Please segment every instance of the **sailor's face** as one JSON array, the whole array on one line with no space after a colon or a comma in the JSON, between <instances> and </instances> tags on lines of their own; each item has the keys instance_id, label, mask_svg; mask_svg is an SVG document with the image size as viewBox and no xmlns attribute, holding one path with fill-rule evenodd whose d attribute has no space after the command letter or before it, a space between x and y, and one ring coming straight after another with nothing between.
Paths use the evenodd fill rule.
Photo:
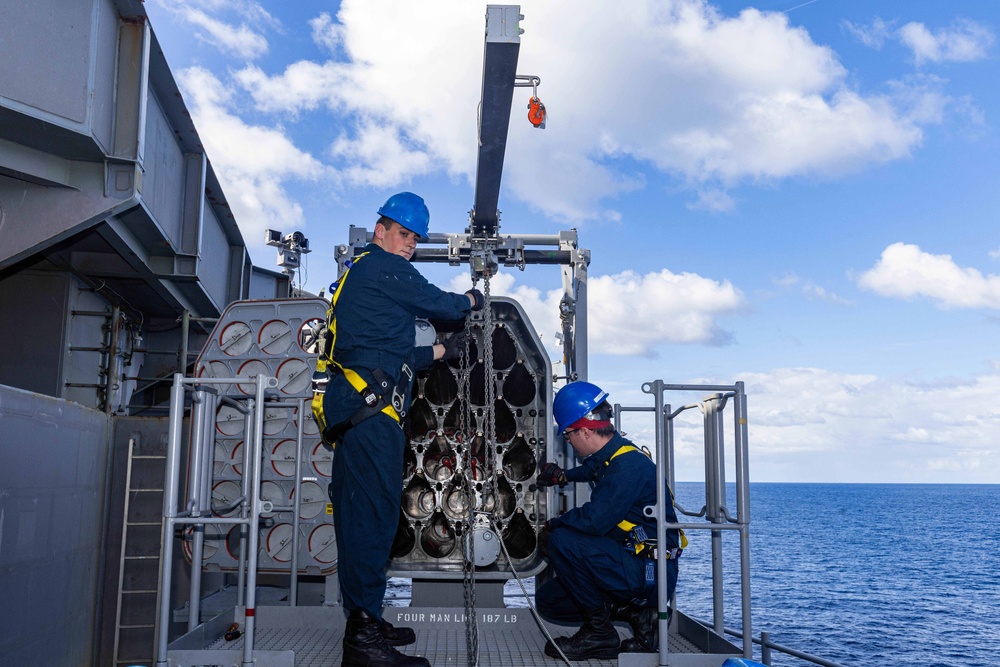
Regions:
<instances>
[{"instance_id":1,"label":"sailor's face","mask_svg":"<svg viewBox=\"0 0 1000 667\"><path fill-rule=\"evenodd\" d=\"M416 247L417 239L416 234L397 223L392 225L387 229L379 225L383 232L381 239L381 247L389 253L399 255L408 260L411 259Z\"/></svg>"}]
</instances>

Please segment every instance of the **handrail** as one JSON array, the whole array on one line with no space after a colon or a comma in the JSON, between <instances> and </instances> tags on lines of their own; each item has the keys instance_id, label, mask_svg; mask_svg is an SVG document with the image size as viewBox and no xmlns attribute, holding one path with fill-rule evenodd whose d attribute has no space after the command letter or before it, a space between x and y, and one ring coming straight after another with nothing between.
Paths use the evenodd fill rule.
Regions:
<instances>
[{"instance_id":1,"label":"handrail","mask_svg":"<svg viewBox=\"0 0 1000 667\"><path fill-rule=\"evenodd\" d=\"M771 659L770 650L773 649L790 656L824 667L847 667L846 665L820 657L770 641L770 632L762 631L760 637L751 637L752 642L761 646L762 650L762 662L766 665L771 665ZM724 627L724 633L743 639L744 633L735 629ZM692 617L692 619L703 625L708 626L706 621Z\"/></svg>"},{"instance_id":2,"label":"handrail","mask_svg":"<svg viewBox=\"0 0 1000 667\"><path fill-rule=\"evenodd\" d=\"M731 385L666 384L660 380L642 384L642 392L653 396L654 407L626 407L614 404L614 426L620 430L621 414L625 412L654 412L657 476L674 489L674 463L673 420L683 412L698 408L703 415L704 427L706 474L706 502L697 515L681 508L682 516L707 518L706 523L688 523L657 521L657 541L664 544L666 529L707 530L712 532L713 570L713 606L716 619L714 626L721 634L723 618L721 539L722 531L734 530L739 532L742 617L747 628L751 629L749 565L749 477L747 449L746 395L742 381ZM723 413L732 398L737 495L735 519L725 504L725 473L723 447ZM667 641L667 608L671 606L666 589L666 560L658 563L660 626L659 666L669 664ZM674 410L663 400L666 391L702 391L713 392L701 401L684 405ZM657 506L662 507L668 500L663 492L662 485L657 486ZM752 659L752 643L744 640L743 657Z\"/></svg>"},{"instance_id":3,"label":"handrail","mask_svg":"<svg viewBox=\"0 0 1000 667\"><path fill-rule=\"evenodd\" d=\"M683 412L697 408L703 414L706 464L706 502L697 514L674 504L682 516L695 518L706 517L706 522L692 523L657 521L657 542L664 543L666 529L711 531L713 559L712 572L714 622L693 619L718 633L734 636L743 640L743 657L752 658L752 644L761 645L761 661L770 666L772 649L823 667L846 667L841 664L770 641L769 632L761 632L761 638L753 638L750 597L749 527L750 523L746 393L742 381L731 385L668 385L658 380L643 384L642 391L653 396L654 408L624 407L616 403L614 407L615 427L620 429L620 417L623 412L653 412L657 415L655 426L657 476L674 488L673 441L673 420ZM721 537L724 530L739 531L742 620L747 633L725 627L723 619ZM727 506L723 439L724 411L731 398L735 457L736 512L734 517ZM714 392L701 401L690 403L673 410L663 399L666 391L705 391ZM661 613L659 660L661 666L668 664L664 621L665 613ZM659 608L662 612L672 603L666 599L665 572L661 566ZM658 487L658 507L665 501Z\"/></svg>"},{"instance_id":4,"label":"handrail","mask_svg":"<svg viewBox=\"0 0 1000 667\"><path fill-rule=\"evenodd\" d=\"M244 431L245 441L241 512L238 517L211 517L211 449L210 444L218 395L209 385L231 384L241 378L186 378L178 372L174 377L171 394L166 467L164 485L162 534L154 651L156 667L168 667L167 643L168 643L175 527L189 525L243 525L249 527L249 546L241 539L240 591L242 599L245 590L245 637L243 649L243 664L253 663L258 547L258 521L264 505L260 499L260 462L262 454L265 390L276 388L277 379L261 374L254 379L255 391L253 397L247 399L247 418ZM177 512L181 477L181 438L186 392L192 392L190 461L188 494L192 494L187 511ZM188 629L199 623L203 533L195 531L192 546Z\"/></svg>"},{"instance_id":5,"label":"handrail","mask_svg":"<svg viewBox=\"0 0 1000 667\"><path fill-rule=\"evenodd\" d=\"M212 385L232 385L249 379L237 377L194 378L175 373L171 393L166 472L164 490L160 575L158 590L155 655L155 667L168 667L167 649L169 634L170 597L175 527L194 526L191 545L191 569L188 599L188 632L192 631L200 624L204 536L204 525L245 526L240 535L237 593L237 606L245 609L244 664L251 664L253 656L259 533L257 529L261 513L275 510L292 512L292 548L290 594L290 606L297 606L298 576L299 528L301 524L301 503L303 420L297 420L294 503L280 506L260 498L262 460L264 436L263 424L265 411L273 409L297 410L299 414L304 414L307 398L265 401L278 384L276 378L261 374L252 379L255 389L253 396L241 400L219 395ZM240 496L223 507L211 507L212 459L216 408L221 402L234 407L247 417L244 424L243 474ZM188 448L190 460L185 510L179 512L176 507L180 499L182 432L186 393L191 393L191 441ZM228 512L239 507L239 516L226 517L212 516L216 512Z\"/></svg>"}]
</instances>

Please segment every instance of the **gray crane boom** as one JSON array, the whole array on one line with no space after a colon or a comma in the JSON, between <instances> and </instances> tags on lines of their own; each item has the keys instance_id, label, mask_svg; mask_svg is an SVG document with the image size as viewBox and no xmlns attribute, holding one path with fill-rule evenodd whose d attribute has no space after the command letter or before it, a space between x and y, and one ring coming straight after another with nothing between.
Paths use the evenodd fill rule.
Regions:
<instances>
[{"instance_id":1,"label":"gray crane boom","mask_svg":"<svg viewBox=\"0 0 1000 667\"><path fill-rule=\"evenodd\" d=\"M520 7L515 5L488 5L479 126L479 139L474 206L470 216L473 236L495 237L499 223L498 203L520 44Z\"/></svg>"}]
</instances>

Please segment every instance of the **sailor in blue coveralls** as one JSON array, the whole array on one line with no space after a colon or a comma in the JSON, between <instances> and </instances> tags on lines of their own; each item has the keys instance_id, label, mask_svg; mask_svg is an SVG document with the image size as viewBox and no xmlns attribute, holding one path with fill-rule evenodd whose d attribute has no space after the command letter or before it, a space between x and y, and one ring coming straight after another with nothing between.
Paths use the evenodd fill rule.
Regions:
<instances>
[{"instance_id":1,"label":"sailor in blue coveralls","mask_svg":"<svg viewBox=\"0 0 1000 667\"><path fill-rule=\"evenodd\" d=\"M415 642L413 629L392 626L381 618L386 582L386 568L399 517L406 441L398 413L390 405L374 414L364 415L365 393L357 386L358 377L370 388L378 389L377 377L383 378L401 400L404 414L411 396L412 372L428 367L434 360L457 357L460 336L452 336L446 345L415 347L415 317L457 320L483 305L483 295L476 289L463 294L445 292L426 281L410 263L418 238L428 234L429 212L421 197L411 193L400 193L391 197L380 209L372 240L343 276L334 303L335 333L332 356L341 372L332 372L322 401L327 423L347 428L337 435L330 487L338 551L338 576L348 620L344 640L343 665L419 667L430 663L424 658L402 654L393 647ZM362 417L358 423L346 426L356 414Z\"/></svg>"},{"instance_id":2,"label":"sailor in blue coveralls","mask_svg":"<svg viewBox=\"0 0 1000 667\"><path fill-rule=\"evenodd\" d=\"M657 642L657 599L655 547L656 521L645 515L644 508L656 505L656 467L649 457L617 432L610 421L613 413L605 392L588 382L573 382L560 389L553 402L553 414L560 432L584 461L581 466L564 471L553 463L543 463L536 481L540 486L573 483L594 483L590 501L549 520L546 525L548 558L555 576L540 587L536 594L537 609L547 620L559 623L584 623L576 635L555 639L567 658L574 660L614 658L622 651L654 652ZM668 596L673 597L678 575L679 531L667 530ZM625 620L632 626L634 637L621 642L612 621ZM677 522L672 503L664 511L667 522ZM550 641L544 651L551 657L561 657Z\"/></svg>"}]
</instances>

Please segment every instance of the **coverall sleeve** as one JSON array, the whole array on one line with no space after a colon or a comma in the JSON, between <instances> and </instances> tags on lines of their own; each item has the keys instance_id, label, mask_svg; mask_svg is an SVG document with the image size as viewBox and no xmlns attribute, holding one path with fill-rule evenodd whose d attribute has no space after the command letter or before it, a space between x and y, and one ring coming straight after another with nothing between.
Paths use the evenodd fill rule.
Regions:
<instances>
[{"instance_id":1,"label":"coverall sleeve","mask_svg":"<svg viewBox=\"0 0 1000 667\"><path fill-rule=\"evenodd\" d=\"M422 346L414 348L414 369L418 371L428 369L433 363L433 346Z\"/></svg>"},{"instance_id":2,"label":"coverall sleeve","mask_svg":"<svg viewBox=\"0 0 1000 667\"><path fill-rule=\"evenodd\" d=\"M569 482L579 483L595 481L596 476L594 467L586 462L584 464L564 471L566 478Z\"/></svg>"},{"instance_id":3,"label":"coverall sleeve","mask_svg":"<svg viewBox=\"0 0 1000 667\"><path fill-rule=\"evenodd\" d=\"M412 314L418 317L452 320L461 319L472 310L467 295L447 292L430 283L407 261L401 257L393 256L387 264L383 282L388 296L399 305Z\"/></svg>"},{"instance_id":4,"label":"coverall sleeve","mask_svg":"<svg viewBox=\"0 0 1000 667\"><path fill-rule=\"evenodd\" d=\"M611 465L607 475L594 487L590 501L551 520L551 527L566 526L571 527L583 533L598 536L607 534L622 521L639 496L642 488L628 473L628 467L618 461Z\"/></svg>"}]
</instances>

